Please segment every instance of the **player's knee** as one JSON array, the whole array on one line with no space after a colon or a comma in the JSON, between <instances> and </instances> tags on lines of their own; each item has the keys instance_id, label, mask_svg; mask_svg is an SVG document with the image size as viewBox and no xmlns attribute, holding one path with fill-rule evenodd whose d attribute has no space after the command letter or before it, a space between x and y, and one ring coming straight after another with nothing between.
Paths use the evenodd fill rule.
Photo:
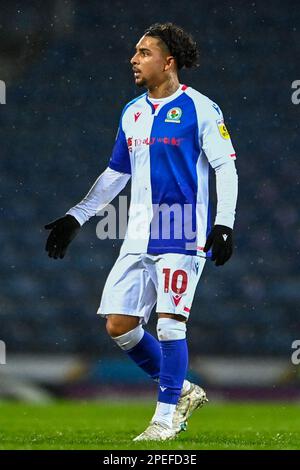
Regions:
<instances>
[{"instance_id":1,"label":"player's knee","mask_svg":"<svg viewBox=\"0 0 300 470\"><path fill-rule=\"evenodd\" d=\"M157 336L160 341L168 341L184 339L186 338L186 323L181 321L176 320L172 318L159 318L157 324Z\"/></svg>"},{"instance_id":2,"label":"player's knee","mask_svg":"<svg viewBox=\"0 0 300 470\"><path fill-rule=\"evenodd\" d=\"M126 333L126 329L122 323L118 321L108 318L108 319L106 323L106 329L109 336L114 337L122 335L122 334Z\"/></svg>"},{"instance_id":3,"label":"player's knee","mask_svg":"<svg viewBox=\"0 0 300 470\"><path fill-rule=\"evenodd\" d=\"M116 343L119 347L125 351L127 351L131 350L140 342L144 335L144 330L142 326L143 325L139 325L137 326L131 330L121 335L113 337L112 338Z\"/></svg>"},{"instance_id":4,"label":"player's knee","mask_svg":"<svg viewBox=\"0 0 300 470\"><path fill-rule=\"evenodd\" d=\"M137 317L132 317L120 315L109 315L106 324L106 329L108 334L112 337L117 337L122 335L130 331L136 327L139 323L139 318Z\"/></svg>"}]
</instances>

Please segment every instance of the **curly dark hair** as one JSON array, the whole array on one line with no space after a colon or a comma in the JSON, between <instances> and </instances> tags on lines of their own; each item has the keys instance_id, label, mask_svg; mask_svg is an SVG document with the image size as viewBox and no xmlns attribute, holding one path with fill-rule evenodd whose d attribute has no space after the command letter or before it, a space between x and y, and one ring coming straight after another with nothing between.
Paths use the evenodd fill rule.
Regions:
<instances>
[{"instance_id":1,"label":"curly dark hair","mask_svg":"<svg viewBox=\"0 0 300 470\"><path fill-rule=\"evenodd\" d=\"M198 66L199 53L196 42L193 39L191 35L187 33L180 27L170 22L165 23L155 23L145 30L144 35L155 37L161 40L168 49L171 55L175 57L178 70L184 67L186 68L190 68Z\"/></svg>"}]
</instances>

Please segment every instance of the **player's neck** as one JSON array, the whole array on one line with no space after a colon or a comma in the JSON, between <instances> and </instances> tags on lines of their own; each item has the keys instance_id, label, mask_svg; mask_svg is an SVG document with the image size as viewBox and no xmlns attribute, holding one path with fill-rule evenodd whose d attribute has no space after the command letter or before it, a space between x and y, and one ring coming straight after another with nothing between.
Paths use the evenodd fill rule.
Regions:
<instances>
[{"instance_id":1,"label":"player's neck","mask_svg":"<svg viewBox=\"0 0 300 470\"><path fill-rule=\"evenodd\" d=\"M177 75L176 77L172 77L159 85L154 85L153 87L149 87L148 90L148 94L149 98L155 98L155 99L168 97L177 91L180 85L178 79Z\"/></svg>"}]
</instances>

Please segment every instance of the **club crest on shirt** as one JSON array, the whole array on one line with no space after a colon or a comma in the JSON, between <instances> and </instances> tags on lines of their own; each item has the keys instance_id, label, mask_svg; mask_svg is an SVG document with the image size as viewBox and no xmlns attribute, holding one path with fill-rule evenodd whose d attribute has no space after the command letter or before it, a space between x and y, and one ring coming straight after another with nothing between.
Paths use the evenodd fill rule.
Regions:
<instances>
[{"instance_id":1,"label":"club crest on shirt","mask_svg":"<svg viewBox=\"0 0 300 470\"><path fill-rule=\"evenodd\" d=\"M217 121L218 128L221 136L225 139L230 139L230 136L228 131L223 120L217 120L216 123Z\"/></svg>"},{"instance_id":2,"label":"club crest on shirt","mask_svg":"<svg viewBox=\"0 0 300 470\"><path fill-rule=\"evenodd\" d=\"M171 108L168 112L165 121L166 122L180 123L180 119L182 115L182 111L181 108L177 107L173 107L175 108Z\"/></svg>"}]
</instances>

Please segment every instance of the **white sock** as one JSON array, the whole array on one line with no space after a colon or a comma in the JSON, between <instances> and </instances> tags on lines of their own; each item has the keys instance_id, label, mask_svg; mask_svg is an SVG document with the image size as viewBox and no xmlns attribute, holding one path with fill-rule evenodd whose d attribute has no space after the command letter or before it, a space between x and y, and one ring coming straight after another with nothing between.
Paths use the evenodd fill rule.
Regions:
<instances>
[{"instance_id":1,"label":"white sock","mask_svg":"<svg viewBox=\"0 0 300 470\"><path fill-rule=\"evenodd\" d=\"M158 402L157 403L156 410L154 415L151 421L154 422L158 422L162 424L171 428L172 426L173 417L176 406L177 405Z\"/></svg>"},{"instance_id":2,"label":"white sock","mask_svg":"<svg viewBox=\"0 0 300 470\"><path fill-rule=\"evenodd\" d=\"M184 380L184 382L182 388L182 393L185 394L189 391L191 387L191 383L187 380Z\"/></svg>"}]
</instances>

